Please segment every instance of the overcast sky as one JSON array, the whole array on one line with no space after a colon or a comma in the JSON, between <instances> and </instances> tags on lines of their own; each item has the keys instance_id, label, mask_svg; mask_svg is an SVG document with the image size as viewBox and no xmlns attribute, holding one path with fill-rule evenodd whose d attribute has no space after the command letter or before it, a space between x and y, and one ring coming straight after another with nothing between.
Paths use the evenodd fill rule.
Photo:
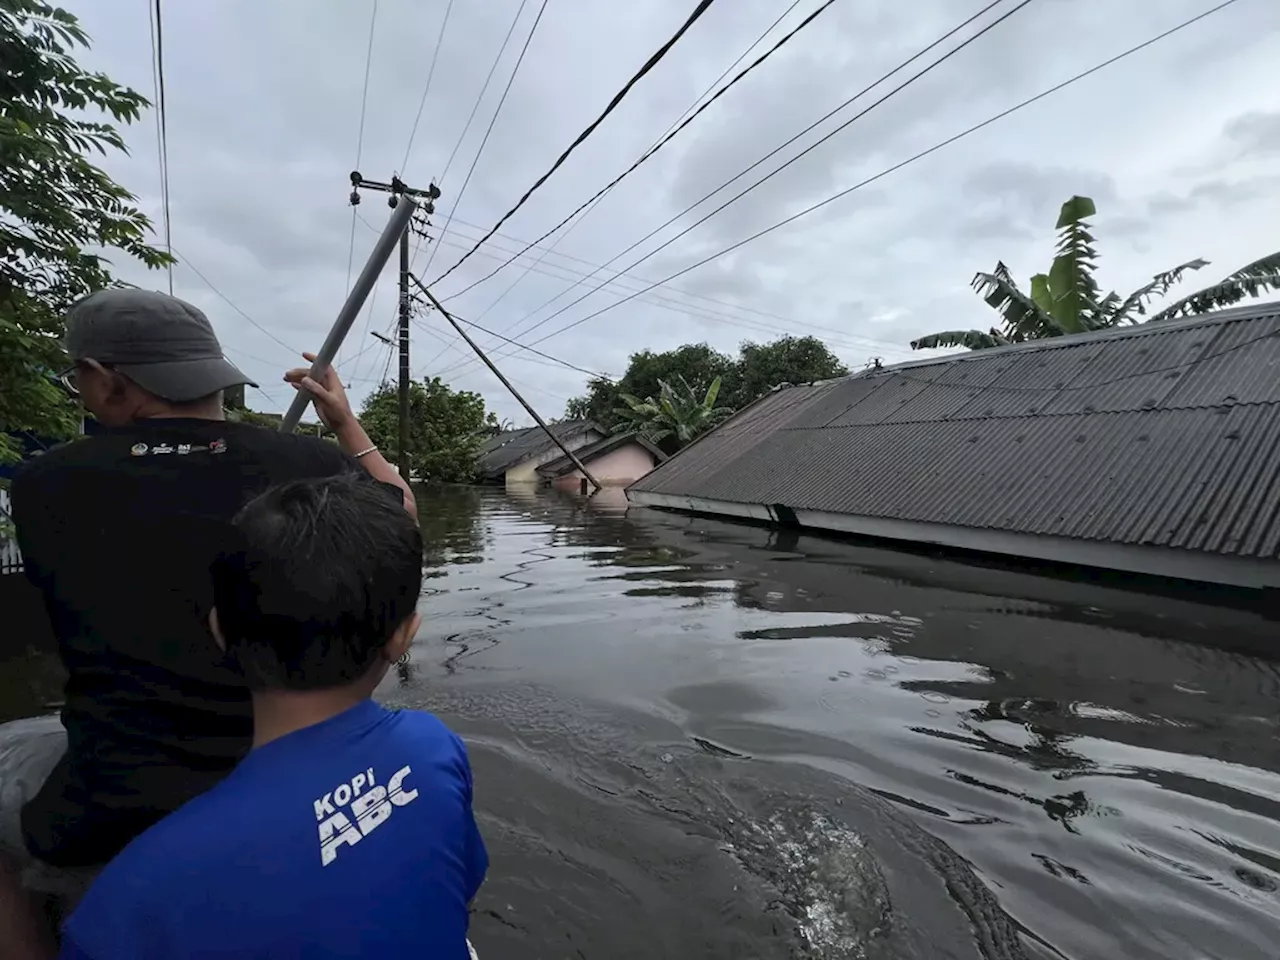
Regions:
<instances>
[{"instance_id":1,"label":"overcast sky","mask_svg":"<svg viewBox=\"0 0 1280 960\"><path fill-rule=\"evenodd\" d=\"M175 293L207 310L230 357L263 385L249 405L279 411L291 396L279 380L294 351L318 347L347 291L353 228L348 172L442 186L433 236L415 257L415 271L433 281L512 205L693 9L694 0L549 0L482 153L482 142L543 0L377 0L363 133L361 113L373 0L224 0L164 5L164 45ZM820 335L850 367L910 359L910 339L939 329L989 327L996 317L968 287L973 274L1003 259L1021 280L1049 266L1057 208L1074 192L1096 199L1101 286L1126 293L1158 270L1200 256L1212 263L1184 285L1189 292L1280 246L1280 2L1239 0L1221 13L694 271L537 345L540 350L587 369L619 375L632 351L705 341L725 351L787 333ZM1214 5L1214 0L1038 0L624 277L523 336L523 332L614 274L572 285L986 5L978 0L839 0L554 242L448 303L459 315L529 343L661 279ZM719 0L493 240L435 289L441 298L455 294L555 224L632 163L790 5L789 0ZM69 1L95 42L81 62L153 97L148 0ZM526 415L435 314L423 314L413 325L413 375L443 375L456 387L480 391L501 417L527 423ZM394 257L344 350L339 368L357 401L384 376L391 352L365 331L393 332L395 303ZM1016 4L1005 0L973 26L612 265L627 267ZM497 361L543 414L556 416L587 376L504 346ZM161 223L155 118L149 114L125 133L133 155L108 159L107 167ZM358 273L389 213L382 196L367 194L355 222L353 275ZM763 50L822 2L802 0L763 43ZM451 7L421 122L410 141L446 8ZM167 280L119 261L120 277L159 289ZM514 21L514 30L477 110L477 100Z\"/></svg>"}]
</instances>

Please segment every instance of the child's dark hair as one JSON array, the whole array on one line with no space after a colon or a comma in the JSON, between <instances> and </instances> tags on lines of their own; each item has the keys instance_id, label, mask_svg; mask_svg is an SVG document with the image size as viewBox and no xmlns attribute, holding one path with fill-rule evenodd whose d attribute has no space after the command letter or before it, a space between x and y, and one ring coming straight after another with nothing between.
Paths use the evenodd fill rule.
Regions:
<instances>
[{"instance_id":1,"label":"child's dark hair","mask_svg":"<svg viewBox=\"0 0 1280 960\"><path fill-rule=\"evenodd\" d=\"M422 585L422 540L418 528L404 509L399 491L357 475L290 482L270 489L250 501L234 519L234 545L213 566L214 602L229 656L253 689L315 690L352 684L366 674L395 630L414 612Z\"/></svg>"}]
</instances>

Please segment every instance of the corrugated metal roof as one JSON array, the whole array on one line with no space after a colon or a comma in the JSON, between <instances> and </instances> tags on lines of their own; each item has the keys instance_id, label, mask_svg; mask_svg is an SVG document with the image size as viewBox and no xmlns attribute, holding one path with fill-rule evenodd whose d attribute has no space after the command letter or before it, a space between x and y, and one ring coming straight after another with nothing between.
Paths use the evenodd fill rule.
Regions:
<instances>
[{"instance_id":1,"label":"corrugated metal roof","mask_svg":"<svg viewBox=\"0 0 1280 960\"><path fill-rule=\"evenodd\" d=\"M1176 548L1255 558L1280 557L1280 304L1271 302L1188 319L911 362L826 383L786 388L770 393L633 485L634 491L984 529Z\"/></svg>"},{"instance_id":2,"label":"corrugated metal roof","mask_svg":"<svg viewBox=\"0 0 1280 960\"><path fill-rule=\"evenodd\" d=\"M527 458L544 454L554 448L554 443L539 426L504 432L488 439L482 444L479 454L479 472L484 479L495 479ZM604 434L603 429L590 420L560 421L547 426L564 442L590 430Z\"/></svg>"}]
</instances>

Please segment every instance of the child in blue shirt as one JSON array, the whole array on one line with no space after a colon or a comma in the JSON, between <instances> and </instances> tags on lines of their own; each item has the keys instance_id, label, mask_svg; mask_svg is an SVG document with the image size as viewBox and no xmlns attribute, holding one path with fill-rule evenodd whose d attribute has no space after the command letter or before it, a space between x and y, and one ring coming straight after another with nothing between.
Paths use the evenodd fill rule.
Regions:
<instances>
[{"instance_id":1,"label":"child in blue shirt","mask_svg":"<svg viewBox=\"0 0 1280 960\"><path fill-rule=\"evenodd\" d=\"M468 960L468 907L486 875L487 855L473 816L471 771L463 743L429 713L385 710L370 698L391 664L407 652L420 621L416 608L422 581L422 540L397 491L358 476L285 483L251 501L234 521L234 543L215 565L212 631L251 688L254 714L253 750L224 780L139 836L106 867L65 925L61 957L69 960L181 960L185 958L287 958L302 960L408 957Z\"/></svg>"}]
</instances>

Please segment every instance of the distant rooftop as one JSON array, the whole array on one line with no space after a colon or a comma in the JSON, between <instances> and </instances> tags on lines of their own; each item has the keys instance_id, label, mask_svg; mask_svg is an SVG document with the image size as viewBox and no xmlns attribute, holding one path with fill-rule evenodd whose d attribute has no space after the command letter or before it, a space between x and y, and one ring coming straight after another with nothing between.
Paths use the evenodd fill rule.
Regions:
<instances>
[{"instance_id":1,"label":"distant rooftop","mask_svg":"<svg viewBox=\"0 0 1280 960\"><path fill-rule=\"evenodd\" d=\"M546 453L555 447L554 443L539 426L502 432L485 441L480 448L479 465L481 476L486 479L495 479L528 458ZM555 435L562 440L592 429L604 434L602 429L591 420L573 420L554 423L548 425Z\"/></svg>"},{"instance_id":2,"label":"distant rooftop","mask_svg":"<svg viewBox=\"0 0 1280 960\"><path fill-rule=\"evenodd\" d=\"M1280 303L1266 303L1178 320L918 360L823 383L781 388L756 401L629 488L632 502L797 523L802 525L1129 569L1149 563L1135 556L1104 558L1081 545L1109 545L1166 550L1171 575L1208 579L1280 578L1276 572L1198 574L1184 563L1190 553L1256 563L1280 556Z\"/></svg>"}]
</instances>

